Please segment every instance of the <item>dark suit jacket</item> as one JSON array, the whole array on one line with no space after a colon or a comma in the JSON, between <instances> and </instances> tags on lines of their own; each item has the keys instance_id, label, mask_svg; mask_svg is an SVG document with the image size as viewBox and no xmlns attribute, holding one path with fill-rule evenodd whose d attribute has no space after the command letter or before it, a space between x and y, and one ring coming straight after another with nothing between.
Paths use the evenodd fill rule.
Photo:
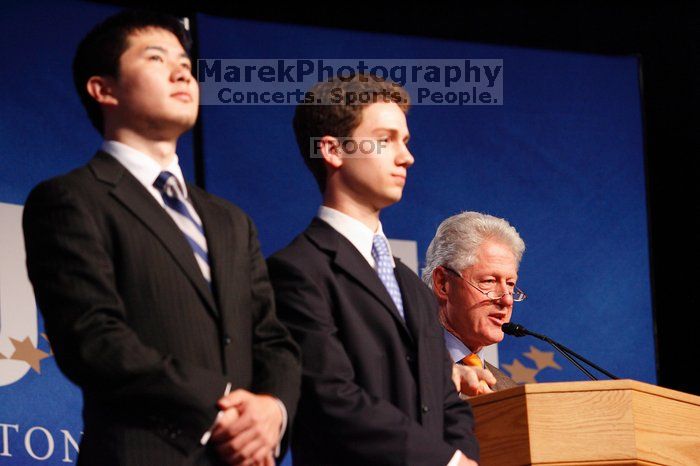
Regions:
<instances>
[{"instance_id":1,"label":"dark suit jacket","mask_svg":"<svg viewBox=\"0 0 700 466\"><path fill-rule=\"evenodd\" d=\"M485 362L485 368L489 370L494 376L496 380L496 384L491 388L495 391L499 391L519 386L515 381L502 371L488 362Z\"/></svg>"},{"instance_id":2,"label":"dark suit jacket","mask_svg":"<svg viewBox=\"0 0 700 466\"><path fill-rule=\"evenodd\" d=\"M473 432L473 418L469 405L459 400L451 379L451 368L437 316L437 306L433 295L410 269L397 260L395 272L402 292L406 322L401 317L377 274L352 244L325 222L315 218L310 226L286 248L267 260L276 297L279 316L302 348L302 393L292 439L294 465L402 465L447 465L457 448L472 458L478 457L478 448Z\"/></svg>"},{"instance_id":3,"label":"dark suit jacket","mask_svg":"<svg viewBox=\"0 0 700 466\"><path fill-rule=\"evenodd\" d=\"M26 202L23 221L29 274L57 362L65 374L82 389L84 397L84 435L78 462L85 465L156 465L215 464L211 449L199 447L199 438L213 423L217 410L215 403L222 396L226 383L258 393L268 393L281 399L292 416L297 399L299 374L298 349L275 316L273 296L253 223L240 209L193 186L187 186L193 204L202 219L208 244L213 286L208 286L180 229L152 196L121 164L108 154L98 153L86 166L36 186Z\"/></svg>"}]
</instances>

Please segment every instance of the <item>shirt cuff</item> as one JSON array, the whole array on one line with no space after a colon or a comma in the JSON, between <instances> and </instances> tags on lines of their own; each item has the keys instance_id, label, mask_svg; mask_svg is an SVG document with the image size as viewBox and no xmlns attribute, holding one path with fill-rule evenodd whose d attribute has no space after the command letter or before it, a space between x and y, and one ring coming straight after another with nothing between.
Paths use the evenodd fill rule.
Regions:
<instances>
[{"instance_id":1,"label":"shirt cuff","mask_svg":"<svg viewBox=\"0 0 700 466\"><path fill-rule=\"evenodd\" d=\"M219 410L211 426L202 436L200 440L200 445L205 446L209 442L211 435L219 419L223 414L223 410ZM227 396L230 393L232 385L229 381L225 388L223 396Z\"/></svg>"},{"instance_id":2,"label":"shirt cuff","mask_svg":"<svg viewBox=\"0 0 700 466\"><path fill-rule=\"evenodd\" d=\"M462 452L460 450L456 450L456 451L451 459L447 465L448 466L458 466L462 456Z\"/></svg>"},{"instance_id":3,"label":"shirt cuff","mask_svg":"<svg viewBox=\"0 0 700 466\"><path fill-rule=\"evenodd\" d=\"M275 402L276 401L281 411L282 417L282 423L281 425L279 441L274 451L274 457L279 458L281 451L281 445L282 439L286 430L287 425L288 421L288 416L286 408L283 402L277 398L275 398ZM451 463L449 466L453 466Z\"/></svg>"}]
</instances>

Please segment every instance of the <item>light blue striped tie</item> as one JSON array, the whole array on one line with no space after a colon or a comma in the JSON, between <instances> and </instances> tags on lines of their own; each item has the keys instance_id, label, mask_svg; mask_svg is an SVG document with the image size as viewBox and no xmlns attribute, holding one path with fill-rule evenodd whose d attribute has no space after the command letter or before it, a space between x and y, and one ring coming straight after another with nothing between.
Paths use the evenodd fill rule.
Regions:
<instances>
[{"instance_id":1,"label":"light blue striped tie","mask_svg":"<svg viewBox=\"0 0 700 466\"><path fill-rule=\"evenodd\" d=\"M397 308L402 318L404 318L404 313L402 301L401 292L395 275L388 244L386 239L382 234L373 236L372 255L376 262L376 270L380 279L384 285Z\"/></svg>"},{"instance_id":2,"label":"light blue striped tie","mask_svg":"<svg viewBox=\"0 0 700 466\"><path fill-rule=\"evenodd\" d=\"M160 192L168 213L173 219L180 229L193 250L195 258L203 275L207 282L211 282L207 243L201 221L194 210L185 199L176 177L171 173L167 171L162 171L153 184L156 189Z\"/></svg>"}]
</instances>

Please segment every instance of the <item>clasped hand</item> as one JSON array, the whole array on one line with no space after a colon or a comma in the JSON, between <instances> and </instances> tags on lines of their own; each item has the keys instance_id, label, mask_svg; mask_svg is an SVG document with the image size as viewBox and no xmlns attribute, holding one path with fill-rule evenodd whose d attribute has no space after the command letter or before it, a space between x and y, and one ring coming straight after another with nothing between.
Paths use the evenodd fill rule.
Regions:
<instances>
[{"instance_id":1,"label":"clasped hand","mask_svg":"<svg viewBox=\"0 0 700 466\"><path fill-rule=\"evenodd\" d=\"M218 400L218 405L221 410L213 428L211 439L219 456L226 464L246 466L274 466L273 452L280 441L282 418L282 412L276 399L268 395L257 395L242 389L238 389Z\"/></svg>"}]
</instances>

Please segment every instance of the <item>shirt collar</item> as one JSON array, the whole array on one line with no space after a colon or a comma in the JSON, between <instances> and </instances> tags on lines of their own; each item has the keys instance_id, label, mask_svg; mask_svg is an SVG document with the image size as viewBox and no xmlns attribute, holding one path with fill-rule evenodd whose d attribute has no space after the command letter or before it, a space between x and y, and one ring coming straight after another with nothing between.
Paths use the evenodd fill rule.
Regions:
<instances>
[{"instance_id":1,"label":"shirt collar","mask_svg":"<svg viewBox=\"0 0 700 466\"><path fill-rule=\"evenodd\" d=\"M447 330L443 329L445 343L453 362L456 363L462 360L463 358L472 354L472 351L458 338ZM477 353L483 364L483 348L481 351L477 352Z\"/></svg>"},{"instance_id":2,"label":"shirt collar","mask_svg":"<svg viewBox=\"0 0 700 466\"><path fill-rule=\"evenodd\" d=\"M132 147L120 142L112 140L102 142L101 150L111 155L119 162L142 184L148 189L152 188L155 181L159 174L163 171L168 171L175 176L185 197L187 197L187 190L183 175L179 163L177 154L168 166L164 168L148 155Z\"/></svg>"},{"instance_id":3,"label":"shirt collar","mask_svg":"<svg viewBox=\"0 0 700 466\"><path fill-rule=\"evenodd\" d=\"M316 216L327 223L352 243L372 267L375 267L375 262L371 252L372 251L373 239L376 234L384 236L381 222L380 221L376 232L374 232L363 223L352 217L335 209L321 205ZM392 266L395 266L393 255L391 257ZM390 256L391 250L387 240Z\"/></svg>"}]
</instances>

